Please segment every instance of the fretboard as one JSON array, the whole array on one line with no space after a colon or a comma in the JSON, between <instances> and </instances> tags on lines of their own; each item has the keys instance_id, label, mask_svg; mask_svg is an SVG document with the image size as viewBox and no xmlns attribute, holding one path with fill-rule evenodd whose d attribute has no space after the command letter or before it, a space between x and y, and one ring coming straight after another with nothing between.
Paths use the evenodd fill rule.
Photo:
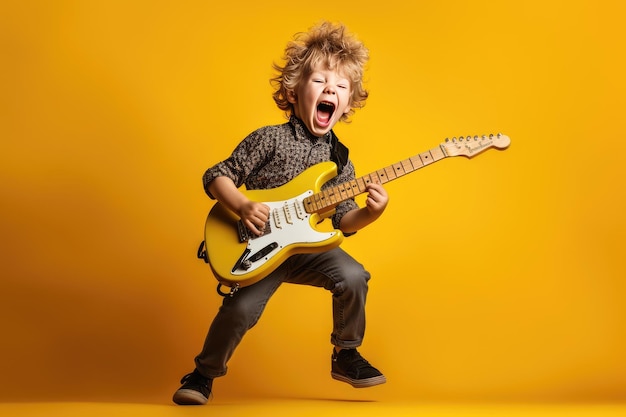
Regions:
<instances>
[{"instance_id":1,"label":"fretboard","mask_svg":"<svg viewBox=\"0 0 626 417\"><path fill-rule=\"evenodd\" d=\"M332 209L340 203L363 193L367 192L367 186L371 183L383 184L401 177L432 163L447 157L442 147L440 146L432 149L409 158L350 181L324 190L307 197L303 200L304 206L307 213L324 213Z\"/></svg>"}]
</instances>

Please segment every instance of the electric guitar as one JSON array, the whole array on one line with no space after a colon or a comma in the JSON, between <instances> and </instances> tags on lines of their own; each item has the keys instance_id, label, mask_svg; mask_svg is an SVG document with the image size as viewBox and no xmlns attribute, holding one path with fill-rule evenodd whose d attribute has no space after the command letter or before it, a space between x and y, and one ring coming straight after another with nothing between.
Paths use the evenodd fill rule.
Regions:
<instances>
[{"instance_id":1,"label":"electric guitar","mask_svg":"<svg viewBox=\"0 0 626 417\"><path fill-rule=\"evenodd\" d=\"M285 185L273 189L259 190L241 190L251 200L261 202L270 207L270 216L263 235L257 236L246 228L238 216L218 202L211 209L205 224L205 238L198 251L198 257L209 263L219 283L218 293L222 285L231 288L231 295L240 288L256 283L268 275L290 256L297 253L323 252L340 245L344 237L340 230L324 228L320 222L334 213L334 208L341 202L366 192L367 185L371 183L387 183L447 157L458 156L472 157L492 147L504 149L510 145L510 138L502 134L485 136L471 136L447 139L437 147L337 186L321 190L323 184L338 174L334 162L323 162L308 168Z\"/></svg>"}]
</instances>

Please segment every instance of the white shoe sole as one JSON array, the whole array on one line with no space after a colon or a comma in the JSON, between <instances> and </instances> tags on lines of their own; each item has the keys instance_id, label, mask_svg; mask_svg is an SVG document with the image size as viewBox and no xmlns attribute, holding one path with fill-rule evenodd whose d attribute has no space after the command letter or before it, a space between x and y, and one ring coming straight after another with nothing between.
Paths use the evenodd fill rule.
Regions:
<instances>
[{"instance_id":1,"label":"white shoe sole","mask_svg":"<svg viewBox=\"0 0 626 417\"><path fill-rule=\"evenodd\" d=\"M203 405L207 403L208 399L203 395L199 392L194 390L188 389L180 389L173 395L173 400L176 404L181 405Z\"/></svg>"},{"instance_id":2,"label":"white shoe sole","mask_svg":"<svg viewBox=\"0 0 626 417\"><path fill-rule=\"evenodd\" d=\"M347 383L355 388L365 388L383 384L387 381L384 375L369 378L360 380L350 378L340 374L331 371L332 378L339 381Z\"/></svg>"}]
</instances>

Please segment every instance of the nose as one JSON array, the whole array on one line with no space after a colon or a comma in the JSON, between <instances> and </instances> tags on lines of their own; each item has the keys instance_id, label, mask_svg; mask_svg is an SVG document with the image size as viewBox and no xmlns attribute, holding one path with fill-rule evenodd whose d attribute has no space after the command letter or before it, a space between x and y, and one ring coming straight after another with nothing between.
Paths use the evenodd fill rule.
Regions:
<instances>
[{"instance_id":1,"label":"nose","mask_svg":"<svg viewBox=\"0 0 626 417\"><path fill-rule=\"evenodd\" d=\"M336 94L336 90L334 86L329 84L325 86L324 93L332 95L334 95Z\"/></svg>"}]
</instances>

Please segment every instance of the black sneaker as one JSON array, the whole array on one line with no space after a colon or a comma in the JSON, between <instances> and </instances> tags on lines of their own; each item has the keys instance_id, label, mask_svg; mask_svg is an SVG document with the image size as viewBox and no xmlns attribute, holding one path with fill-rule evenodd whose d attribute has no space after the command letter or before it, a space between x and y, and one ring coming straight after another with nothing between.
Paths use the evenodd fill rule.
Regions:
<instances>
[{"instance_id":1,"label":"black sneaker","mask_svg":"<svg viewBox=\"0 0 626 417\"><path fill-rule=\"evenodd\" d=\"M202 376L196 369L193 372L184 376L181 380L182 386L174 393L173 400L176 404L183 405L202 405L206 404L211 393L212 384L213 380Z\"/></svg>"},{"instance_id":2,"label":"black sneaker","mask_svg":"<svg viewBox=\"0 0 626 417\"><path fill-rule=\"evenodd\" d=\"M356 349L343 349L338 353L333 350L331 374L332 378L349 384L356 388L362 388L369 387L385 383L386 379L382 373L371 365L359 353Z\"/></svg>"}]
</instances>

